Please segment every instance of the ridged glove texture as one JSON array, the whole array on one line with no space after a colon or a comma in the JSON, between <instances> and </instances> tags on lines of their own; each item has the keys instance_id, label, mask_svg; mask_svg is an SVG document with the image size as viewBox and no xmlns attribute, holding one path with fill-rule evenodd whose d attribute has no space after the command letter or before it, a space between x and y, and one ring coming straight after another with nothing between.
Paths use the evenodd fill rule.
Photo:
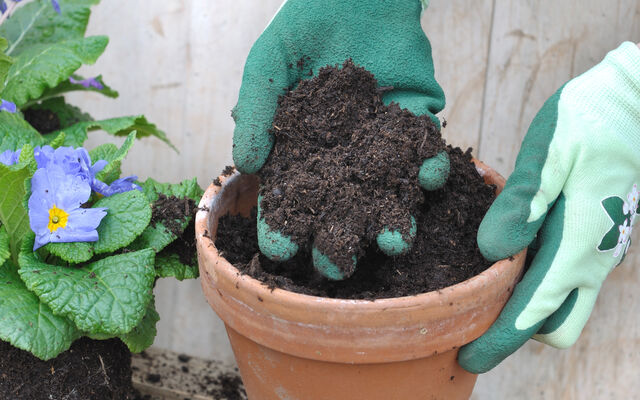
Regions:
<instances>
[{"instance_id":1,"label":"ridged glove texture","mask_svg":"<svg viewBox=\"0 0 640 400\"><path fill-rule=\"evenodd\" d=\"M460 350L458 362L468 371L479 373L490 370L525 343L530 337L559 348L569 347L577 340L592 310L602 283L613 268L622 261L629 247L632 228L637 219L640 178L640 50L635 44L627 42L608 54L602 62L582 75L568 82L547 101L534 119L523 142L513 173L481 224L478 235L479 248L489 260L498 260L514 255L529 245L537 251L529 268L497 320L484 335Z\"/></svg>"}]
</instances>

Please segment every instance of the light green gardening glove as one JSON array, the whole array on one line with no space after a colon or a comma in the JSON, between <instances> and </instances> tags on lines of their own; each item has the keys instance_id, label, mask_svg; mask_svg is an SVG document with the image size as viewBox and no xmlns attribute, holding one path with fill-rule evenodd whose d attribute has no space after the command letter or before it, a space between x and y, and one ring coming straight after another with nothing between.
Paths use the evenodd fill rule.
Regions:
<instances>
[{"instance_id":1,"label":"light green gardening glove","mask_svg":"<svg viewBox=\"0 0 640 400\"><path fill-rule=\"evenodd\" d=\"M294 86L302 79L309 78L309 72L316 73L323 66L341 64L349 58L375 75L380 86L392 86L393 90L386 92L383 99L387 104L392 101L418 115L428 114L439 127L439 121L435 116L444 106L445 101L443 91L435 80L430 45L420 25L420 14L427 1L413 0L378 1L366 0L287 0L253 46L247 60L238 102L233 112L235 123L233 156L236 167L243 173L255 173L263 166L274 144L273 136L269 133L277 105L277 99L286 89ZM286 261L298 252L299 245L278 231L278 227L269 227L260 214L259 201L258 238L261 252L273 260ZM445 151L430 159L424 161L419 173L419 182L426 190L434 190L443 186L449 174L449 159ZM354 256L350 265L337 265L314 247L312 252L315 268L330 279L342 279L353 273L356 261ZM407 251L410 246L395 227L385 227L377 238L378 245L387 255L397 255ZM305 61L303 69L296 66L301 58Z\"/></svg>"},{"instance_id":2,"label":"light green gardening glove","mask_svg":"<svg viewBox=\"0 0 640 400\"><path fill-rule=\"evenodd\" d=\"M460 350L458 361L468 372L481 373L490 370L525 343L530 337L559 348L569 347L577 340L592 310L602 283L612 269L622 261L630 244L630 234L637 215L640 174L640 49L633 43L624 43L588 72L570 81L548 100L533 121L523 142L513 174L480 225L478 239L480 250L489 260L499 260L515 254L536 240L538 250L529 268L497 320L484 335Z\"/></svg>"}]
</instances>

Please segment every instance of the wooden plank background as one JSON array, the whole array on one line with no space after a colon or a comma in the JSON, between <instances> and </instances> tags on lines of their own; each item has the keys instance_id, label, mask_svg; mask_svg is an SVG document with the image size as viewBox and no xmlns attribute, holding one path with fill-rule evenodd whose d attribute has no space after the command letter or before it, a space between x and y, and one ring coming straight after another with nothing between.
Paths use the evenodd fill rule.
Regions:
<instances>
[{"instance_id":1,"label":"wooden plank background","mask_svg":"<svg viewBox=\"0 0 640 400\"><path fill-rule=\"evenodd\" d=\"M171 181L196 176L204 187L231 161L231 137L234 126L229 114L237 98L244 61L249 49L280 4L280 0L176 0L150 3L140 0L109 0L96 7L89 30L91 34L108 34L112 41L98 65L84 68L85 75L103 74L106 81L120 91L121 97L113 102L93 94L77 94L71 100L98 118L143 113L165 130L181 151L178 155L157 140L144 140L135 146L124 166L125 172ZM442 114L449 123L444 132L449 142L462 147L473 146L475 155L508 177L527 126L544 101L565 81L589 69L624 40L640 41L640 2L636 0L433 0L429 10L423 17L423 26L432 42L437 76L447 95L447 106ZM640 252L636 247L604 285L593 315L577 345L568 350L556 350L532 341L490 373L481 376L472 399L640 399L640 335ZM155 345L180 352L231 362L233 358L222 325L203 299L198 283L163 280L156 289L161 320ZM102 142L107 136L93 133L89 146Z\"/></svg>"}]
</instances>

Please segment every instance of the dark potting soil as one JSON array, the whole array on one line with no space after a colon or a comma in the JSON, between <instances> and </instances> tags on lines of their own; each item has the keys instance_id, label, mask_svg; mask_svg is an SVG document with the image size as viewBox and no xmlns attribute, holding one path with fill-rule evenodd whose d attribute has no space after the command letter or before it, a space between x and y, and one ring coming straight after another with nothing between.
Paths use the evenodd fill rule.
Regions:
<instances>
[{"instance_id":1,"label":"dark potting soil","mask_svg":"<svg viewBox=\"0 0 640 400\"><path fill-rule=\"evenodd\" d=\"M195 201L187 197L183 198L179 198L175 196L167 196L160 193L157 200L152 204L152 212L151 223L154 227L157 223L161 223L178 238L167 247L168 252L174 253L178 254L182 263L186 265L194 265L196 254L195 231L195 224L194 219L197 209ZM188 216L192 216L191 220L183 231L181 221Z\"/></svg>"},{"instance_id":2,"label":"dark potting soil","mask_svg":"<svg viewBox=\"0 0 640 400\"><path fill-rule=\"evenodd\" d=\"M282 263L271 262L258 251L255 208L250 218L226 215L220 219L215 244L225 258L241 271L263 282L271 288L280 288L300 293L324 297L354 299L373 299L409 296L443 288L463 281L485 270L492 264L485 260L477 248L476 237L478 227L495 196L495 187L484 183L471 160L470 149L464 153L458 148L447 147L451 162L451 174L444 188L431 192L423 192L425 199L416 212L418 232L413 246L408 254L400 257L388 257L379 250L375 242L366 248L354 274L344 281L330 281L320 276L313 268L309 247L303 248L292 260Z\"/></svg>"},{"instance_id":3,"label":"dark potting soil","mask_svg":"<svg viewBox=\"0 0 640 400\"><path fill-rule=\"evenodd\" d=\"M317 248L339 266L350 266L353 257L362 258L367 247L384 227L390 227L407 237L411 228L411 219L425 199L424 193L416 183L420 166L425 159L432 157L446 147L440 133L428 115L417 116L393 103L387 106L382 101L382 90L371 73L348 60L340 67L323 67L316 77L300 82L296 89L280 97L271 132L275 138L275 144L264 166L258 173L261 179L262 211L267 224L292 237L294 242L304 245L312 240Z\"/></svg>"},{"instance_id":4,"label":"dark potting soil","mask_svg":"<svg viewBox=\"0 0 640 400\"><path fill-rule=\"evenodd\" d=\"M41 134L47 134L55 131L61 129L61 122L59 118L56 114L49 110L30 108L23 112L25 120Z\"/></svg>"},{"instance_id":5,"label":"dark potting soil","mask_svg":"<svg viewBox=\"0 0 640 400\"><path fill-rule=\"evenodd\" d=\"M131 380L131 354L125 345L118 339L97 341L86 338L82 338L73 343L70 349L50 361L43 361L23 350L17 349L6 342L0 341L0 399L46 400L55 399L84 400L119 400L134 399L135 395Z\"/></svg>"}]
</instances>

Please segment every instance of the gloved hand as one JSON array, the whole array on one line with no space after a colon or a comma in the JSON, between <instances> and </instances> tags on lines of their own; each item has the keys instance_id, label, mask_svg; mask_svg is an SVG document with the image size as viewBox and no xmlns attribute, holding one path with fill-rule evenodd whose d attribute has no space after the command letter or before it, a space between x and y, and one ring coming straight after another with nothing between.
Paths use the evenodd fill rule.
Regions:
<instances>
[{"instance_id":1,"label":"gloved hand","mask_svg":"<svg viewBox=\"0 0 640 400\"><path fill-rule=\"evenodd\" d=\"M428 114L439 127L439 122L435 114L442 110L445 102L443 91L435 80L430 45L420 25L420 14L427 1L411 0L383 1L361 0L287 0L252 48L246 63L238 102L232 113L235 121L233 156L236 167L243 173L255 173L263 166L273 146L273 137L270 133L279 95L323 66L341 64L349 58L374 74L380 86L391 86L395 89L385 93L383 99L387 104L393 101L417 115ZM298 251L298 244L278 231L278 227L269 227L261 216L259 200L258 237L261 252L273 260L287 261ZM445 151L430 159L424 161L419 174L419 182L426 190L434 190L445 184L449 171L449 159ZM338 266L314 247L312 254L315 268L330 279L343 279L355 269L355 264L348 266ZM382 251L390 255L400 254L410 249L401 234L392 227L386 227L380 232L377 242ZM301 58L304 62L304 69L295 68Z\"/></svg>"},{"instance_id":2,"label":"gloved hand","mask_svg":"<svg viewBox=\"0 0 640 400\"><path fill-rule=\"evenodd\" d=\"M566 84L546 102L533 121L523 142L513 173L481 224L478 233L478 243L481 251L489 260L499 260L517 253L536 240L537 252L529 268L497 320L484 335L460 350L458 361L463 368L474 373L487 372L525 343L530 337L559 348L569 347L577 340L592 310L602 283L612 269L622 261L629 247L632 227L636 220L640 175L640 49L633 43L625 43L610 53L600 64Z\"/></svg>"}]
</instances>

